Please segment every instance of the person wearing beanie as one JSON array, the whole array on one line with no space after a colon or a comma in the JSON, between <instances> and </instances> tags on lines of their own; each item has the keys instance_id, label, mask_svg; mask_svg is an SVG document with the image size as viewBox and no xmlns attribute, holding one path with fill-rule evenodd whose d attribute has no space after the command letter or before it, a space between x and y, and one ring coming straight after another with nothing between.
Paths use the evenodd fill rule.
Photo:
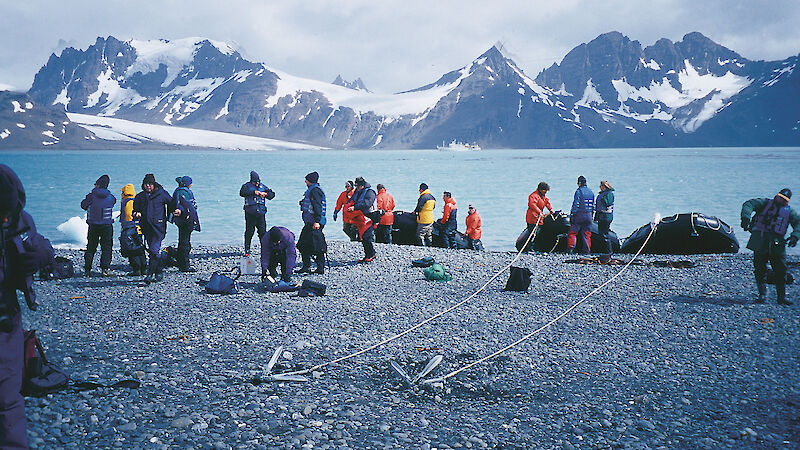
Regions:
<instances>
[{"instance_id":1,"label":"person wearing beanie","mask_svg":"<svg viewBox=\"0 0 800 450\"><path fill-rule=\"evenodd\" d=\"M346 181L344 187L344 191L342 191L337 199L333 215L334 222L335 220L336 222L338 214L349 201L354 193L354 183L351 181ZM358 241L358 233L357 228L353 221L353 212L345 210L342 212L343 224L343 232L349 237L351 241Z\"/></svg>"},{"instance_id":2,"label":"person wearing beanie","mask_svg":"<svg viewBox=\"0 0 800 450\"><path fill-rule=\"evenodd\" d=\"M295 235L285 227L273 226L265 236L261 238L261 257L262 279L268 275L277 280L277 266L281 265L281 280L287 283L291 282L291 276L294 270L296 262L296 254Z\"/></svg>"},{"instance_id":3,"label":"person wearing beanie","mask_svg":"<svg viewBox=\"0 0 800 450\"><path fill-rule=\"evenodd\" d=\"M354 214L354 221L358 228L359 236L361 239L364 251L364 258L358 261L364 263L370 262L375 259L376 253L374 246L375 236L374 230L380 219L380 212L377 206L377 194L365 180L363 177L357 177L355 181L356 187L351 199L345 207L346 210Z\"/></svg>"},{"instance_id":4,"label":"person wearing beanie","mask_svg":"<svg viewBox=\"0 0 800 450\"><path fill-rule=\"evenodd\" d=\"M327 245L323 231L326 221L326 200L324 192L318 183L319 177L318 172L311 172L304 177L307 189L299 203L301 211L301 215L304 225L297 242L297 249L301 254L302 266L296 273L311 273L311 257L314 256L316 261L316 273L324 274L325 254L327 250Z\"/></svg>"},{"instance_id":5,"label":"person wearing beanie","mask_svg":"<svg viewBox=\"0 0 800 450\"><path fill-rule=\"evenodd\" d=\"M435 198L430 192L427 183L421 183L419 187L419 196L417 204L413 212L416 214L417 228L416 237L417 235L418 245L423 246L430 246L432 242L432 235L434 218L433 217L433 212L435 208Z\"/></svg>"},{"instance_id":6,"label":"person wearing beanie","mask_svg":"<svg viewBox=\"0 0 800 450\"><path fill-rule=\"evenodd\" d=\"M172 197L157 183L153 174L147 174L142 183L142 192L138 193L134 199L133 214L134 218L139 220L139 224L145 238L149 258L145 283L161 281L163 277L163 264L161 260L161 249L162 241L166 237L168 208L173 204Z\"/></svg>"},{"instance_id":7,"label":"person wearing beanie","mask_svg":"<svg viewBox=\"0 0 800 450\"><path fill-rule=\"evenodd\" d=\"M128 258L132 269L131 276L145 276L147 264L145 254L145 248L138 221L133 216L133 206L134 198L136 194L134 185L129 183L122 187L121 191L122 195L120 205L120 214L119 218L122 230L119 239L122 256Z\"/></svg>"},{"instance_id":8,"label":"person wearing beanie","mask_svg":"<svg viewBox=\"0 0 800 450\"><path fill-rule=\"evenodd\" d=\"M171 207L172 211L172 216L170 220L178 227L178 243L176 253L176 257L178 269L182 272L195 272L196 270L191 267L189 261L189 256L191 249L191 235L193 231L200 231L200 224L197 209L197 204L193 192L191 191L192 181L191 177L187 176L175 178L178 185L172 196L173 202Z\"/></svg>"},{"instance_id":9,"label":"person wearing beanie","mask_svg":"<svg viewBox=\"0 0 800 450\"><path fill-rule=\"evenodd\" d=\"M378 209L384 212L376 229L376 242L380 243L391 244L392 242L392 236L391 232L394 221L393 211L395 207L395 202L393 196L387 192L385 186L381 184L377 184L377 205Z\"/></svg>"},{"instance_id":10,"label":"person wearing beanie","mask_svg":"<svg viewBox=\"0 0 800 450\"><path fill-rule=\"evenodd\" d=\"M552 213L553 212L553 208L549 200L546 196L550 189L549 184L544 181L539 182L536 190L529 195L528 200L528 208L526 212L526 224L528 232L532 232L537 225L541 226L543 223L543 218ZM544 213L545 207L549 212Z\"/></svg>"},{"instance_id":11,"label":"person wearing beanie","mask_svg":"<svg viewBox=\"0 0 800 450\"><path fill-rule=\"evenodd\" d=\"M610 231L610 225L613 220L614 190L608 181L602 180L599 187L600 191L596 198L594 219L598 224L598 234L605 247L602 251L609 255L613 254L613 249L609 235Z\"/></svg>"},{"instance_id":12,"label":"person wearing beanie","mask_svg":"<svg viewBox=\"0 0 800 450\"><path fill-rule=\"evenodd\" d=\"M758 294L755 303L764 303L766 299L767 269L767 261L771 265L774 276L778 304L789 305L794 303L785 298L785 289L787 268L786 261L786 246L795 247L800 237L800 213L789 206L792 193L790 189L784 188L772 198L756 198L745 201L741 209L741 227L746 231L750 231L751 235L746 247L754 252L753 261L755 278ZM788 239L783 239L791 224L792 232Z\"/></svg>"},{"instance_id":13,"label":"person wearing beanie","mask_svg":"<svg viewBox=\"0 0 800 450\"><path fill-rule=\"evenodd\" d=\"M253 234L257 231L260 242L266 232L266 220L265 215L267 211L265 200L272 200L275 196L275 192L262 183L259 174L254 171L250 171L250 181L242 185L240 189L240 196L244 198L245 229L244 236L244 254L249 255L251 249L251 245Z\"/></svg>"},{"instance_id":14,"label":"person wearing beanie","mask_svg":"<svg viewBox=\"0 0 800 450\"><path fill-rule=\"evenodd\" d=\"M100 267L103 276L111 276L110 267L112 257L113 241L113 208L117 200L108 189L109 181L109 176L104 174L96 181L93 189L81 202L81 208L87 212L86 221L88 225L87 242L87 249L84 255L84 270L86 276L91 276L91 269L98 244L101 248Z\"/></svg>"},{"instance_id":15,"label":"person wearing beanie","mask_svg":"<svg viewBox=\"0 0 800 450\"><path fill-rule=\"evenodd\" d=\"M444 248L448 248L452 249L457 248L456 238L457 226L457 207L455 199L452 198L452 194L446 190L443 194L444 207L443 208L443 217L438 221L440 222Z\"/></svg>"},{"instance_id":16,"label":"person wearing beanie","mask_svg":"<svg viewBox=\"0 0 800 450\"><path fill-rule=\"evenodd\" d=\"M577 241L577 236L580 235L583 243L581 253L589 254L591 251L591 237L592 215L594 208L595 195L588 187L586 178L581 175L577 179L578 188L575 192L570 215L570 226L567 243L568 249L568 253L574 253Z\"/></svg>"}]
</instances>

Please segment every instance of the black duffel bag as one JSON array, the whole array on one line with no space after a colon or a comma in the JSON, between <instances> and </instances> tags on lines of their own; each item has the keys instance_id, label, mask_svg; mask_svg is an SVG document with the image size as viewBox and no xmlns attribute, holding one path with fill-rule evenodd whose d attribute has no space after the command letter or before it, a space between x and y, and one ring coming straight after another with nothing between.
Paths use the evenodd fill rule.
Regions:
<instances>
[{"instance_id":1,"label":"black duffel bag","mask_svg":"<svg viewBox=\"0 0 800 450\"><path fill-rule=\"evenodd\" d=\"M527 291L531 282L532 272L527 268L511 266L510 271L510 275L506 285L503 291Z\"/></svg>"},{"instance_id":2,"label":"black duffel bag","mask_svg":"<svg viewBox=\"0 0 800 450\"><path fill-rule=\"evenodd\" d=\"M325 284L306 279L303 281L299 291L298 292L298 297L313 297L324 296L326 292L326 286Z\"/></svg>"}]
</instances>

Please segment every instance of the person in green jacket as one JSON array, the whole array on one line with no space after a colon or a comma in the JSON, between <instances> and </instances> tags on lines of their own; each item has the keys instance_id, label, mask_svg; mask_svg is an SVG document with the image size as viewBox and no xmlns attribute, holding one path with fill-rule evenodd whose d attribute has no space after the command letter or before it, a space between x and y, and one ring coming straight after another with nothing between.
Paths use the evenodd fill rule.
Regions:
<instances>
[{"instance_id":1,"label":"person in green jacket","mask_svg":"<svg viewBox=\"0 0 800 450\"><path fill-rule=\"evenodd\" d=\"M800 237L800 214L788 206L792 193L788 188L780 191L773 199L763 198L750 199L743 203L741 211L741 227L746 231L750 231L751 235L747 245L754 253L754 273L758 291L758 297L755 303L764 303L766 299L766 285L767 261L769 261L775 277L775 283L777 295L777 303L783 305L792 305L791 301L786 300L785 293L786 262L785 260L786 246L795 247ZM783 239L790 223L793 230L788 239Z\"/></svg>"}]
</instances>

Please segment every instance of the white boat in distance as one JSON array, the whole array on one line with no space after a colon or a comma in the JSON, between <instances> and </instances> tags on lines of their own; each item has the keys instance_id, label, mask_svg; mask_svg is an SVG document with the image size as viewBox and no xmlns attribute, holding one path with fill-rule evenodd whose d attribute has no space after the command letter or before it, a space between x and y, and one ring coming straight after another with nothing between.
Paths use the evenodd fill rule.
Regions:
<instances>
[{"instance_id":1,"label":"white boat in distance","mask_svg":"<svg viewBox=\"0 0 800 450\"><path fill-rule=\"evenodd\" d=\"M480 146L476 144L468 144L454 140L449 144L445 146L444 141L441 146L437 146L437 150L452 151L472 151L481 150Z\"/></svg>"}]
</instances>

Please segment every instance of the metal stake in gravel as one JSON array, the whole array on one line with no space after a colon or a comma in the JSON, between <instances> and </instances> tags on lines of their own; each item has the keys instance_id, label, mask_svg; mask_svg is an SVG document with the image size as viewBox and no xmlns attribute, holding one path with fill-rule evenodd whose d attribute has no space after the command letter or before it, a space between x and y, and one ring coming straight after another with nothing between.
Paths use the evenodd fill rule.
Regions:
<instances>
[{"instance_id":1,"label":"metal stake in gravel","mask_svg":"<svg viewBox=\"0 0 800 450\"><path fill-rule=\"evenodd\" d=\"M541 332L565 316L591 296L613 281L632 264L635 259L639 256L646 245L655 232L661 220L660 214L655 213L650 223L651 231L640 248L630 261L618 272L615 275L592 291L549 322L514 342L487 356L477 360L447 374L441 377L424 380L423 385L431 385L444 382L445 380L454 376L461 372L491 359L501 354L525 341Z\"/></svg>"}]
</instances>

